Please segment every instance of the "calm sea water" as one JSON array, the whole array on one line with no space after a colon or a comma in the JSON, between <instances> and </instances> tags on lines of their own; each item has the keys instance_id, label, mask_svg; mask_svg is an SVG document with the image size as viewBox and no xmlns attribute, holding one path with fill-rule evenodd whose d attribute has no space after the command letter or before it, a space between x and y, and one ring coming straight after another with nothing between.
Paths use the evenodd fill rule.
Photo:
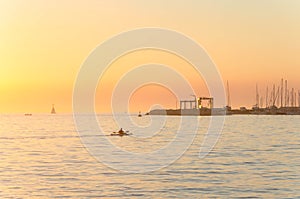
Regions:
<instances>
[{"instance_id":1,"label":"calm sea water","mask_svg":"<svg viewBox=\"0 0 300 199\"><path fill-rule=\"evenodd\" d=\"M162 169L152 172L137 174L120 172L104 165L89 154L76 131L72 115L35 115L31 116L17 115L0 115L0 198L132 198L138 197L153 198L242 198L246 197L269 198L300 198L300 116L227 116L223 132L213 151L203 159L199 159L199 149L206 131L205 125L209 123L209 117L199 117L198 119L203 126L198 130L196 138L189 149L174 163ZM147 152L160 147L171 141L178 127L179 117L168 117L165 126L154 139L146 138L141 141L134 137L109 137L112 143L119 147L132 151ZM99 116L108 135L111 131L117 130L118 126L113 121L113 117L108 115ZM149 117L138 118L134 115L133 120L142 125L147 125L150 121Z\"/></svg>"}]
</instances>

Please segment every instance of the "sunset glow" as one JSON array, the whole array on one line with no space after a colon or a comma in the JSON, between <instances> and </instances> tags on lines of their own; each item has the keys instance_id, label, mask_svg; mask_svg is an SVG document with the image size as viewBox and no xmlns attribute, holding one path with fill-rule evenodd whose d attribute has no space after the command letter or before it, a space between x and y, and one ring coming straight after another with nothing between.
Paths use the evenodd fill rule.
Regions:
<instances>
[{"instance_id":1,"label":"sunset glow","mask_svg":"<svg viewBox=\"0 0 300 199\"><path fill-rule=\"evenodd\" d=\"M65 113L72 112L72 94L74 83L80 67L91 51L101 43L118 33L142 27L159 27L174 30L186 35L194 40L205 49L217 66L224 81L230 83L231 99L233 107L245 106L250 107L255 103L255 85L258 84L260 91L264 92L267 85L279 84L281 78L287 79L291 88L300 89L300 61L299 57L300 47L300 1L287 0L283 1L272 0L260 1L231 1L227 0L213 1L205 0L181 1L140 1L136 0L126 1L98 1L94 0L87 3L83 1L28 1L15 0L11 1L0 1L0 113L13 113L36 112L49 113L52 104L55 104L58 113ZM202 77L193 72L192 66L181 59L167 52L153 51L142 51L129 54L121 58L111 65L109 70L99 83L95 98L96 102L96 110L100 112L110 112L109 104L112 90L119 79L123 75L129 70L140 65L150 63L161 63L172 67L188 79L197 95L209 95ZM148 111L152 103L161 104L167 108L175 108L176 100L168 90L160 88L161 92L157 92L157 86L146 86L133 94L130 103L130 110L134 112L139 110ZM103 98L103 103L98 102L98 98Z\"/></svg>"}]
</instances>

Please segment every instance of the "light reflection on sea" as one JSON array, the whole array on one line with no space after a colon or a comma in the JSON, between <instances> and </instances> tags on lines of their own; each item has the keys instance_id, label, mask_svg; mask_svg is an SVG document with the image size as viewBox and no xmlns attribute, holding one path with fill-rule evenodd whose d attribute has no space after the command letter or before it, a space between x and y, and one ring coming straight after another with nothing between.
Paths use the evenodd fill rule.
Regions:
<instances>
[{"instance_id":1,"label":"light reflection on sea","mask_svg":"<svg viewBox=\"0 0 300 199\"><path fill-rule=\"evenodd\" d=\"M209 118L199 118L201 127L195 140L187 152L178 160L170 166L154 172L139 174L120 173L103 165L90 155L82 144L75 128L72 115L35 115L26 117L22 115L0 115L0 198L104 198L133 198L137 197L158 198L209 198L248 197L271 198L300 198L300 116L227 116L223 133L213 151L203 159L198 158L200 148ZM148 152L166 144L173 138L178 127L179 117L168 117L166 125L155 138L139 141L134 137L110 137L112 143L127 150ZM101 116L103 127L108 134L118 128L110 115ZM133 118L138 123L145 126L149 121L149 117L145 116L141 118Z\"/></svg>"}]
</instances>

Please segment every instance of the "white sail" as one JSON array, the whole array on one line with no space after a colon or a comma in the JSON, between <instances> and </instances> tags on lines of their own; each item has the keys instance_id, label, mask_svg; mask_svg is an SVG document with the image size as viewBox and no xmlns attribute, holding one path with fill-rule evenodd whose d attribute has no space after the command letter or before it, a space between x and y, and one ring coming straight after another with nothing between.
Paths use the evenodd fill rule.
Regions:
<instances>
[{"instance_id":1,"label":"white sail","mask_svg":"<svg viewBox=\"0 0 300 199\"><path fill-rule=\"evenodd\" d=\"M54 107L54 103L52 106L51 114L56 114L55 108Z\"/></svg>"}]
</instances>

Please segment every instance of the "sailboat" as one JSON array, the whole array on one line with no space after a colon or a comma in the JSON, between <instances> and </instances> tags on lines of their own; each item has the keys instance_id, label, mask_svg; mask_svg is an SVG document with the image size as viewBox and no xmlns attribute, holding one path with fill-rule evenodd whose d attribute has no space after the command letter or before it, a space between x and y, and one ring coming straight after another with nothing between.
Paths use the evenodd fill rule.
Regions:
<instances>
[{"instance_id":1,"label":"sailboat","mask_svg":"<svg viewBox=\"0 0 300 199\"><path fill-rule=\"evenodd\" d=\"M51 114L56 114L55 107L54 109L54 104L52 104L52 107Z\"/></svg>"}]
</instances>

